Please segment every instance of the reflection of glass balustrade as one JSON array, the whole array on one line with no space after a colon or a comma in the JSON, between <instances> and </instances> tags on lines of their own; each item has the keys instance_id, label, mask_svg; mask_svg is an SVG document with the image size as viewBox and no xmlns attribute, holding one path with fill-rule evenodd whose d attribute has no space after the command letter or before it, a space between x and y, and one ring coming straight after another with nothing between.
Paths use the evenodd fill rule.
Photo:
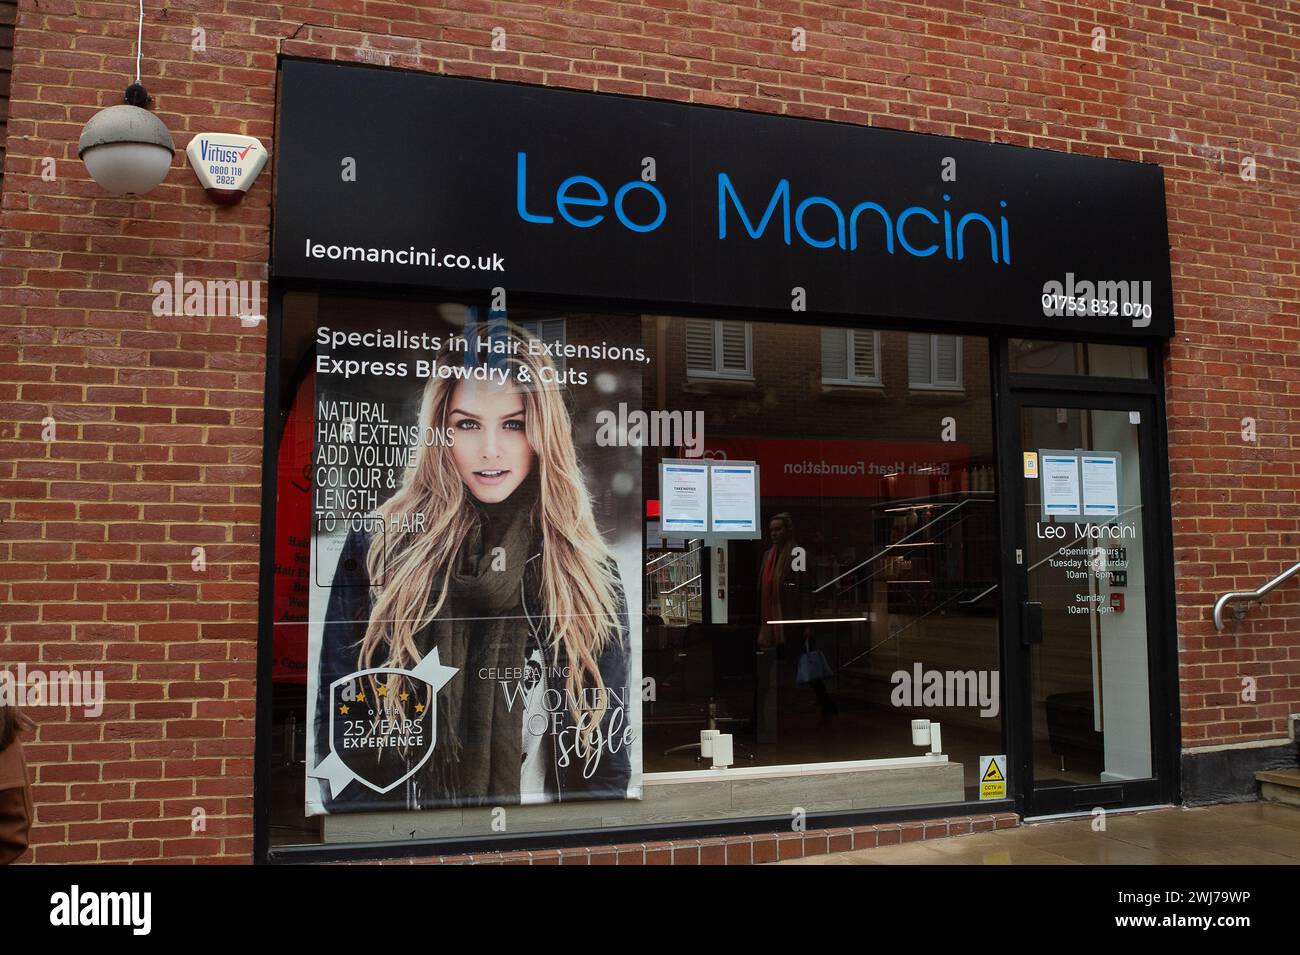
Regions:
<instances>
[{"instance_id":1,"label":"reflection of glass balustrade","mask_svg":"<svg viewBox=\"0 0 1300 955\"><path fill-rule=\"evenodd\" d=\"M817 597L852 601L870 600L875 587L886 585L901 594L912 590L911 597L924 603L944 600L955 592L969 598L994 581L995 562L988 559L995 546L995 500L991 492L949 492L922 498L887 501L873 507L878 542L870 556L841 571L817 588Z\"/></svg>"},{"instance_id":2,"label":"reflection of glass balustrade","mask_svg":"<svg viewBox=\"0 0 1300 955\"><path fill-rule=\"evenodd\" d=\"M822 578L812 592L813 618L859 619L843 666L855 665L886 645L892 646L891 656L899 653L905 640L923 639L952 614L968 620L971 614L992 619L997 609L992 595L997 583L997 499L993 491L946 491L928 496L881 501L871 507L870 530L862 534L871 541L859 559L838 559L832 573Z\"/></svg>"},{"instance_id":3,"label":"reflection of glass balustrade","mask_svg":"<svg viewBox=\"0 0 1300 955\"><path fill-rule=\"evenodd\" d=\"M646 611L662 618L665 626L682 627L702 621L702 601L703 591L701 565L702 550L698 541L691 541L688 550L681 552L667 552L646 562L644 587Z\"/></svg>"}]
</instances>

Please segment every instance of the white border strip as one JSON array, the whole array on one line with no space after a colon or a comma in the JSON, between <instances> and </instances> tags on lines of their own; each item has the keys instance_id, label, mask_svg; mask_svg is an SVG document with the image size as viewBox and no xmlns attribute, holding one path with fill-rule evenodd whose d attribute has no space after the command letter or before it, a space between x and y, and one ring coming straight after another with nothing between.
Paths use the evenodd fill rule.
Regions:
<instances>
[{"instance_id":1,"label":"white border strip","mask_svg":"<svg viewBox=\"0 0 1300 955\"><path fill-rule=\"evenodd\" d=\"M644 785L670 784L694 781L710 781L741 778L747 779L792 777L847 772L869 771L910 766L944 765L949 762L946 754L920 756L835 762L799 765L758 766L671 772L645 773L643 779Z\"/></svg>"}]
</instances>

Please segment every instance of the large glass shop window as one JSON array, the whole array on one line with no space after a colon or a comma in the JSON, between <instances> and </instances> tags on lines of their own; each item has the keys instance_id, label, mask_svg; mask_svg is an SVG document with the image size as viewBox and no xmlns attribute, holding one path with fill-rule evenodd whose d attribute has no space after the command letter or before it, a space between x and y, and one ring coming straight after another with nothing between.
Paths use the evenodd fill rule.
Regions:
<instances>
[{"instance_id":1,"label":"large glass shop window","mask_svg":"<svg viewBox=\"0 0 1300 955\"><path fill-rule=\"evenodd\" d=\"M704 728L732 734L735 768L847 763L858 768L927 752L913 743L912 720L941 722L945 772L883 786L869 776L853 808L975 799L980 755L1003 753L997 637L995 498L987 344L984 338L561 310L493 312L476 304L293 293L283 295L273 610L271 845L454 838L771 814L771 807L743 808L721 791L705 805L685 774L711 770L697 743ZM674 462L719 469L731 496L710 497L721 531L702 535L676 523L682 500L661 490L661 465ZM726 530L725 507L749 513Z\"/></svg>"},{"instance_id":2,"label":"large glass shop window","mask_svg":"<svg viewBox=\"0 0 1300 955\"><path fill-rule=\"evenodd\" d=\"M657 317L644 320L654 362L644 389L647 408L683 413L694 448L645 448L642 482L653 489L662 459L757 463L756 534L709 540L674 531L668 501L650 500L645 561L644 673L656 692L645 705L644 764L647 772L685 771L700 765L697 739L702 726L733 734L736 766L785 766L919 756L910 732L913 718L940 722L943 751L962 766L966 795L976 796L979 755L1002 753L997 604L997 518L987 341L981 338L880 332L802 325Z\"/></svg>"}]
</instances>

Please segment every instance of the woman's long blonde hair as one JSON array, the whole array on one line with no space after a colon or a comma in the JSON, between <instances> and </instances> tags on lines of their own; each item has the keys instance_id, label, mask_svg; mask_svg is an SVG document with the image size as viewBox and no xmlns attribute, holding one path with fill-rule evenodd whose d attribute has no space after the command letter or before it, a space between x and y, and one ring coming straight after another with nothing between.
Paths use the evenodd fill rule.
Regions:
<instances>
[{"instance_id":1,"label":"woman's long blonde hair","mask_svg":"<svg viewBox=\"0 0 1300 955\"><path fill-rule=\"evenodd\" d=\"M525 409L525 431L539 481L538 498L530 523L541 542L541 602L553 647L563 647L567 663L566 696L584 742L597 729L607 708L605 687L597 661L608 641L620 638L617 584L611 552L597 528L575 450L570 419L551 359L533 336L517 326L498 319L486 328L473 327L443 345L437 364L485 365L506 370L507 378L520 393ZM470 493L457 472L448 446L421 442L416 461L397 493L379 509L379 516L390 529L392 515L423 515L423 531L375 534L366 559L371 581L382 581L359 652L359 667L412 668L421 659L416 636L440 612L447 598L450 567L476 519ZM433 375L424 389L420 414L421 434L447 428L451 398L460 379ZM510 349L507 354L479 350L483 342ZM396 697L397 677L389 678L390 701Z\"/></svg>"}]
</instances>

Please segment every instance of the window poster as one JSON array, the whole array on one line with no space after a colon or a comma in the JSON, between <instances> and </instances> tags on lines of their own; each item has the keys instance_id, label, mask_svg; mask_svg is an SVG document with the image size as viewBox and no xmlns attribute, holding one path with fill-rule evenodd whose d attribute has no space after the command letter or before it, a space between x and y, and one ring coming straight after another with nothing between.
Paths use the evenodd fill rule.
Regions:
<instances>
[{"instance_id":1,"label":"window poster","mask_svg":"<svg viewBox=\"0 0 1300 955\"><path fill-rule=\"evenodd\" d=\"M1080 515L1079 464L1077 455L1066 455L1040 451L1042 508L1044 516L1075 516Z\"/></svg>"},{"instance_id":2,"label":"window poster","mask_svg":"<svg viewBox=\"0 0 1300 955\"><path fill-rule=\"evenodd\" d=\"M679 462L661 462L661 490L662 522L664 533L702 533L708 530L708 465Z\"/></svg>"},{"instance_id":3,"label":"window poster","mask_svg":"<svg viewBox=\"0 0 1300 955\"><path fill-rule=\"evenodd\" d=\"M640 564L643 528L640 449L622 441L600 440L598 417L621 403L639 408L644 368L639 325L609 317L573 315L546 322L544 338L505 318L457 305L355 307L323 305L316 324L310 611L308 625L308 814L634 798L641 796L640 613Z\"/></svg>"},{"instance_id":4,"label":"window poster","mask_svg":"<svg viewBox=\"0 0 1300 955\"><path fill-rule=\"evenodd\" d=\"M716 533L731 534L756 534L758 530L758 494L757 467L751 463L730 462L724 465L714 463L710 469L710 496L711 530Z\"/></svg>"},{"instance_id":5,"label":"window poster","mask_svg":"<svg viewBox=\"0 0 1300 955\"><path fill-rule=\"evenodd\" d=\"M1084 454L1081 459L1081 479L1083 511L1086 516L1114 517L1119 516L1118 481L1118 453L1101 452Z\"/></svg>"}]
</instances>

